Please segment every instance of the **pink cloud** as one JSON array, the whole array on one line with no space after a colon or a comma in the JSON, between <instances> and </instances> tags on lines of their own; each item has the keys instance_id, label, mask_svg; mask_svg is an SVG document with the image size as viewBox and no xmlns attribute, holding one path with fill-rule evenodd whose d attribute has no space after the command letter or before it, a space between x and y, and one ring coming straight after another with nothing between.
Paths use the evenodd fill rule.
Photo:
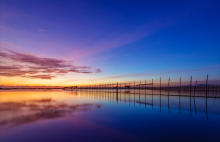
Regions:
<instances>
[{"instance_id":1,"label":"pink cloud","mask_svg":"<svg viewBox=\"0 0 220 142\"><path fill-rule=\"evenodd\" d=\"M0 75L10 77L17 76L29 78L47 79L51 79L57 76L60 76L69 73L79 73L88 74L101 73L101 69L94 69L90 67L86 66L76 66L72 65L72 61L68 61L59 59L51 58L39 57L34 55L28 54L19 53L14 51L8 50L4 50L0 51L0 56L3 62L1 62L0 71Z\"/></svg>"}]
</instances>

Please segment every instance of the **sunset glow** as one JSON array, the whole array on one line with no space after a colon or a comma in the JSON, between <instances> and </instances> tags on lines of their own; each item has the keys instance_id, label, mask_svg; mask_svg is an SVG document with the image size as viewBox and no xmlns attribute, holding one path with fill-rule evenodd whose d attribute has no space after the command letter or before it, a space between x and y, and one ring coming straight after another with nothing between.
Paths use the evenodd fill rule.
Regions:
<instances>
[{"instance_id":1,"label":"sunset glow","mask_svg":"<svg viewBox=\"0 0 220 142\"><path fill-rule=\"evenodd\" d=\"M105 1L94 2L88 1L69 1L67 2L57 1L50 5L50 1L23 1L1 0L1 39L0 43L1 49L1 85L57 85L61 86L81 84L89 84L113 82L121 82L133 80L159 78L157 77L176 79L180 77L186 80L192 75L195 79L204 80L206 75L209 74L211 79L219 77L219 24L220 26L219 17L218 1L206 2L195 1L166 3L160 4L142 1L140 3L128 2L118 2L115 4Z\"/></svg>"},{"instance_id":2,"label":"sunset glow","mask_svg":"<svg viewBox=\"0 0 220 142\"><path fill-rule=\"evenodd\" d=\"M220 142L220 35L220 0L0 0L0 131L0 142L142 142Z\"/></svg>"}]
</instances>

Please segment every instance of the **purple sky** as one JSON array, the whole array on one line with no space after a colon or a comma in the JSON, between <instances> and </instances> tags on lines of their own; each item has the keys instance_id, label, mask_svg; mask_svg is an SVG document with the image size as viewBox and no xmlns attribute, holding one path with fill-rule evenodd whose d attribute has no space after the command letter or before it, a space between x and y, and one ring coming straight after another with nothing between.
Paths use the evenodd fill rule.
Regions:
<instances>
[{"instance_id":1,"label":"purple sky","mask_svg":"<svg viewBox=\"0 0 220 142\"><path fill-rule=\"evenodd\" d=\"M0 64L1 84L6 85L64 85L115 82L121 82L137 80L144 80L159 79L161 76L165 81L169 77L174 80L178 80L180 76L187 81L192 74L194 80L205 80L207 73L211 79L220 79L220 27L220 14L219 7L220 3L218 0L208 1L195 0L173 1L132 1L84 0L80 1L44 0L1 0L0 27L1 33L0 44L1 50L0 52L1 60Z\"/></svg>"}]
</instances>

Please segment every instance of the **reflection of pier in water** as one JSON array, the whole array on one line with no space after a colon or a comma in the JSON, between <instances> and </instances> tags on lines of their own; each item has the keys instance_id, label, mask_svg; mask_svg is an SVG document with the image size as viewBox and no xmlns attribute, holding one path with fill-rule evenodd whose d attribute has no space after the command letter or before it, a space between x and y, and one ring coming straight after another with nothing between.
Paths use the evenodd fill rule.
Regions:
<instances>
[{"instance_id":1,"label":"reflection of pier in water","mask_svg":"<svg viewBox=\"0 0 220 142\"><path fill-rule=\"evenodd\" d=\"M119 103L123 103L131 105L132 104L135 106L144 106L145 108L151 106L153 111L154 106L155 107L159 107L160 111L161 112L164 107L165 102L165 98L166 96L168 111L170 114L170 108L179 109L179 114L181 114L181 110L189 110L190 112L190 116L192 116L193 112L193 108L196 116L199 109L199 112L204 112L204 109L201 110L201 106L205 105L205 111L207 119L208 119L208 99L214 100L214 105L216 101L220 101L220 98L217 96L213 97L203 96L197 96L194 94L186 95L182 95L180 90L175 93L177 95L171 94L170 95L170 91L157 91L135 90L135 88L132 92L130 89L126 90L114 89L116 90L108 89L102 89L104 90L99 89L95 90L95 89L88 90L90 89L87 89L83 90L76 90L74 91L78 93L78 95L85 95L88 97L106 101ZM172 99L174 99L178 102L178 106L173 106L172 101ZM186 108L186 103L189 103L189 108ZM196 104L198 104L199 102L199 108L197 108ZM219 110L217 110L218 112L216 113L220 114ZM197 99L198 101L195 100Z\"/></svg>"}]
</instances>

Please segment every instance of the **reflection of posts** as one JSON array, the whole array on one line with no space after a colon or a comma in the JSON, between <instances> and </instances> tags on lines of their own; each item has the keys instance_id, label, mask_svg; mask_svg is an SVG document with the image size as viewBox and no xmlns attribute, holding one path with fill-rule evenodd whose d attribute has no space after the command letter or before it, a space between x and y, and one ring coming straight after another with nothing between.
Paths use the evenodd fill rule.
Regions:
<instances>
[{"instance_id":1,"label":"reflection of posts","mask_svg":"<svg viewBox=\"0 0 220 142\"><path fill-rule=\"evenodd\" d=\"M152 111L153 109L153 93L152 95Z\"/></svg>"},{"instance_id":2,"label":"reflection of posts","mask_svg":"<svg viewBox=\"0 0 220 142\"><path fill-rule=\"evenodd\" d=\"M146 79L145 81L145 110L146 108Z\"/></svg>"},{"instance_id":3,"label":"reflection of posts","mask_svg":"<svg viewBox=\"0 0 220 142\"><path fill-rule=\"evenodd\" d=\"M206 113L207 119L208 121L208 117L207 104L207 96L206 99Z\"/></svg>"},{"instance_id":4,"label":"reflection of posts","mask_svg":"<svg viewBox=\"0 0 220 142\"><path fill-rule=\"evenodd\" d=\"M106 83L105 85L105 102L106 100Z\"/></svg>"},{"instance_id":5,"label":"reflection of posts","mask_svg":"<svg viewBox=\"0 0 220 142\"><path fill-rule=\"evenodd\" d=\"M111 81L110 83L110 103L111 101Z\"/></svg>"},{"instance_id":6,"label":"reflection of posts","mask_svg":"<svg viewBox=\"0 0 220 142\"><path fill-rule=\"evenodd\" d=\"M168 80L168 112L170 112L169 101L169 93L170 81L170 77Z\"/></svg>"},{"instance_id":7,"label":"reflection of posts","mask_svg":"<svg viewBox=\"0 0 220 142\"><path fill-rule=\"evenodd\" d=\"M134 82L134 107L135 105L135 80Z\"/></svg>"},{"instance_id":8,"label":"reflection of posts","mask_svg":"<svg viewBox=\"0 0 220 142\"><path fill-rule=\"evenodd\" d=\"M192 116L191 103L191 94L192 82L192 77L191 75L190 84L190 116Z\"/></svg>"},{"instance_id":9,"label":"reflection of posts","mask_svg":"<svg viewBox=\"0 0 220 142\"><path fill-rule=\"evenodd\" d=\"M207 106L207 93L208 81L208 76L207 74L206 87L206 113L207 119L208 121L208 117Z\"/></svg>"},{"instance_id":10,"label":"reflection of posts","mask_svg":"<svg viewBox=\"0 0 220 142\"><path fill-rule=\"evenodd\" d=\"M161 111L161 76L160 78L160 113Z\"/></svg>"},{"instance_id":11,"label":"reflection of posts","mask_svg":"<svg viewBox=\"0 0 220 142\"><path fill-rule=\"evenodd\" d=\"M120 104L121 102L121 89L120 90ZM121 88L121 83L120 82L120 86Z\"/></svg>"},{"instance_id":12,"label":"reflection of posts","mask_svg":"<svg viewBox=\"0 0 220 142\"><path fill-rule=\"evenodd\" d=\"M194 91L194 104L195 110L195 114L197 114L196 109L195 98L195 94L197 83L197 79L196 81Z\"/></svg>"},{"instance_id":13,"label":"reflection of posts","mask_svg":"<svg viewBox=\"0 0 220 142\"><path fill-rule=\"evenodd\" d=\"M190 95L190 116L192 116L192 111L191 111L191 95ZM190 93L191 94L191 93Z\"/></svg>"},{"instance_id":14,"label":"reflection of posts","mask_svg":"<svg viewBox=\"0 0 220 142\"><path fill-rule=\"evenodd\" d=\"M130 104L130 80L129 82L129 106Z\"/></svg>"},{"instance_id":15,"label":"reflection of posts","mask_svg":"<svg viewBox=\"0 0 220 142\"><path fill-rule=\"evenodd\" d=\"M140 101L140 90L141 82L140 80L139 91L139 103ZM141 105L141 104L140 103L140 105Z\"/></svg>"},{"instance_id":16,"label":"reflection of posts","mask_svg":"<svg viewBox=\"0 0 220 142\"><path fill-rule=\"evenodd\" d=\"M161 89L160 91L160 113L161 111Z\"/></svg>"},{"instance_id":17,"label":"reflection of posts","mask_svg":"<svg viewBox=\"0 0 220 142\"><path fill-rule=\"evenodd\" d=\"M137 103L142 104L153 106L153 104L147 103L136 101Z\"/></svg>"},{"instance_id":18,"label":"reflection of posts","mask_svg":"<svg viewBox=\"0 0 220 142\"><path fill-rule=\"evenodd\" d=\"M153 109L153 78L152 80L152 111Z\"/></svg>"},{"instance_id":19,"label":"reflection of posts","mask_svg":"<svg viewBox=\"0 0 220 142\"><path fill-rule=\"evenodd\" d=\"M197 116L196 106L195 99L195 95L194 97L194 101L195 113Z\"/></svg>"},{"instance_id":20,"label":"reflection of posts","mask_svg":"<svg viewBox=\"0 0 220 142\"><path fill-rule=\"evenodd\" d=\"M125 105L126 103L126 93L124 93L125 101ZM126 87L126 82L125 85ZM125 90L125 92L126 92L126 91Z\"/></svg>"},{"instance_id":21,"label":"reflection of posts","mask_svg":"<svg viewBox=\"0 0 220 142\"><path fill-rule=\"evenodd\" d=\"M180 101L181 97L181 91L179 91L179 115L181 112L181 103ZM181 80L181 79L180 78L180 80Z\"/></svg>"}]
</instances>

